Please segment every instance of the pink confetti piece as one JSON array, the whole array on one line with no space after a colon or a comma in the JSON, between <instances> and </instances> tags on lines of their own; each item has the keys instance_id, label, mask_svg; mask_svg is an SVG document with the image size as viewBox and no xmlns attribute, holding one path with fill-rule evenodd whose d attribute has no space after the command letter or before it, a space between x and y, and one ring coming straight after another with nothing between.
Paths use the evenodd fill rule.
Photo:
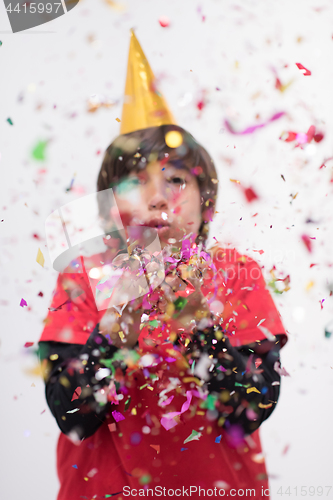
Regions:
<instances>
[{"instance_id":1,"label":"pink confetti piece","mask_svg":"<svg viewBox=\"0 0 333 500\"><path fill-rule=\"evenodd\" d=\"M312 243L311 239L313 239L308 236L309 235L303 234L301 237L304 244L309 252L310 254L312 251Z\"/></svg>"},{"instance_id":2,"label":"pink confetti piece","mask_svg":"<svg viewBox=\"0 0 333 500\"><path fill-rule=\"evenodd\" d=\"M170 404L174 397L173 395L171 396L166 400L160 403L158 404L163 407L164 406L166 406Z\"/></svg>"},{"instance_id":3,"label":"pink confetti piece","mask_svg":"<svg viewBox=\"0 0 333 500\"><path fill-rule=\"evenodd\" d=\"M22 298L20 304L21 307L27 306L27 302Z\"/></svg>"},{"instance_id":4,"label":"pink confetti piece","mask_svg":"<svg viewBox=\"0 0 333 500\"><path fill-rule=\"evenodd\" d=\"M304 76L310 76L312 74L311 71L306 68L300 63L295 63L298 68Z\"/></svg>"},{"instance_id":5,"label":"pink confetti piece","mask_svg":"<svg viewBox=\"0 0 333 500\"><path fill-rule=\"evenodd\" d=\"M274 364L274 370L281 376L290 376L290 375L286 370L285 368L279 366L279 361L276 361Z\"/></svg>"},{"instance_id":6,"label":"pink confetti piece","mask_svg":"<svg viewBox=\"0 0 333 500\"><path fill-rule=\"evenodd\" d=\"M181 408L180 412L171 412L162 416L161 421L161 425L167 430L168 430L177 425L177 422L173 418L187 411L190 405L192 398L192 392L190 391L186 391L187 400L183 404Z\"/></svg>"},{"instance_id":7,"label":"pink confetti piece","mask_svg":"<svg viewBox=\"0 0 333 500\"><path fill-rule=\"evenodd\" d=\"M24 345L25 349L26 348L30 347L34 345L34 342L26 342Z\"/></svg>"},{"instance_id":8,"label":"pink confetti piece","mask_svg":"<svg viewBox=\"0 0 333 500\"><path fill-rule=\"evenodd\" d=\"M164 28L169 26L170 24L170 22L169 18L165 16L161 16L158 21L159 21L160 26Z\"/></svg>"},{"instance_id":9,"label":"pink confetti piece","mask_svg":"<svg viewBox=\"0 0 333 500\"><path fill-rule=\"evenodd\" d=\"M280 118L285 115L285 112L280 112L275 114L269 119L265 122L260 124L251 126L242 131L239 132L235 131L228 120L225 120L225 125L229 132L233 134L234 135L242 135L251 134L256 131L256 130L264 127L270 123Z\"/></svg>"},{"instance_id":10,"label":"pink confetti piece","mask_svg":"<svg viewBox=\"0 0 333 500\"><path fill-rule=\"evenodd\" d=\"M120 412L119 412L115 410L115 411L112 412L112 415L116 422L118 422L126 419L125 418Z\"/></svg>"}]
</instances>

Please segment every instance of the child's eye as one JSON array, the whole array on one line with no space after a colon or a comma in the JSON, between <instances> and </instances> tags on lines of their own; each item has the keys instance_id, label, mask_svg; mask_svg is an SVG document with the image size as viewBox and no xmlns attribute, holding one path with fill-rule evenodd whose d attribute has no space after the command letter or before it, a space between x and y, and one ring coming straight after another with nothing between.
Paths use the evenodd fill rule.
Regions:
<instances>
[{"instance_id":1,"label":"child's eye","mask_svg":"<svg viewBox=\"0 0 333 500\"><path fill-rule=\"evenodd\" d=\"M186 184L186 180L184 178L177 176L175 176L170 178L169 177L168 182L169 182L174 185L179 186L184 186Z\"/></svg>"}]
</instances>

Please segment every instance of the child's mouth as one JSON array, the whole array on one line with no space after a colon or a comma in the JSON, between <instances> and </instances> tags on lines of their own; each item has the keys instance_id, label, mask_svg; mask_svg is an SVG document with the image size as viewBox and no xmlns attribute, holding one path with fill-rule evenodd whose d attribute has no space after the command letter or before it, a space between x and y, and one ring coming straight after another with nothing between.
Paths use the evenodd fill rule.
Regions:
<instances>
[{"instance_id":1,"label":"child's mouth","mask_svg":"<svg viewBox=\"0 0 333 500\"><path fill-rule=\"evenodd\" d=\"M157 230L159 236L164 236L168 234L170 230L170 223L160 218L154 218L149 221L144 222L141 226L147 226L153 228Z\"/></svg>"}]
</instances>

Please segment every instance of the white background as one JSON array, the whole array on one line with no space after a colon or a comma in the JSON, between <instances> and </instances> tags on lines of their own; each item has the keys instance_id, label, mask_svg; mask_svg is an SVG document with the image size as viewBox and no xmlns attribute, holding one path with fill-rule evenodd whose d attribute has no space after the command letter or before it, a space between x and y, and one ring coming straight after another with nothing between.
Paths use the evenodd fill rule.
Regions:
<instances>
[{"instance_id":1,"label":"white background","mask_svg":"<svg viewBox=\"0 0 333 500\"><path fill-rule=\"evenodd\" d=\"M118 133L126 71L130 28L134 28L178 123L191 132L209 151L216 163L220 180L219 206L212 234L224 244L230 243L255 258L262 266L267 279L274 264L278 278L291 277L290 290L274 298L289 334L289 341L282 354L283 365L291 375L283 378L281 398L274 413L261 429L273 500L300 497L300 486L333 486L331 448L332 444L333 338L325 338L325 327L333 318L333 299L328 288L333 286L333 201L333 159L320 168L325 159L333 156L333 120L332 97L333 65L333 3L328 0L167 0L130 0L112 7L106 0L82 0L71 12L53 22L13 35L3 5L0 0L0 173L0 222L1 408L1 434L0 497L12 500L55 500L58 485L55 468L55 449L58 429L45 403L43 381L31 372L37 364L24 343L38 342L56 278L45 248L44 223L47 216L58 207L82 195L93 193L104 150ZM303 149L278 139L286 131L306 132L311 124L325 135L323 142L309 144ZM237 131L264 122L278 111L285 111L285 116L250 135L232 135L225 129L224 120L229 119ZM93 114L87 112L87 101L93 94L118 102L113 108L102 108ZM31 152L40 139L48 141L45 161L34 161ZM248 204L240 186L229 179L238 179L243 187L251 186L260 197ZM283 84L293 82L283 93L275 88L275 71ZM301 238L304 233L312 238L313 253L308 252ZM35 261L39 247L46 258L44 269ZM162 15L170 17L170 27L162 28L157 19ZM297 69L296 61L312 71L312 76L305 76ZM201 113L196 107L203 95L207 102ZM284 492L290 486L291 496L276 494L281 486ZM74 190L66 192L75 174ZM324 488L324 498L333 498L333 487L328 497ZM29 307L19 307L23 297ZM13 126L6 121L10 116Z\"/></svg>"}]
</instances>

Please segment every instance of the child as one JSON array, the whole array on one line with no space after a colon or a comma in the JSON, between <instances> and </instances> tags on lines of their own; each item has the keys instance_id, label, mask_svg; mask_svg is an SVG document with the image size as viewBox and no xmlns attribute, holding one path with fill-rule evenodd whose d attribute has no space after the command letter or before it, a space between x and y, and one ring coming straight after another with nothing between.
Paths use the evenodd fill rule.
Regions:
<instances>
[{"instance_id":1,"label":"child","mask_svg":"<svg viewBox=\"0 0 333 500\"><path fill-rule=\"evenodd\" d=\"M158 286L151 286L147 294L104 312L97 309L87 274L61 273L39 345L45 369L46 395L49 406L61 430L57 451L57 463L60 486L58 500L145 496L174 496L198 498L204 496L250 496L257 499L269 497L267 477L257 428L274 410L279 394L279 349L286 343L286 334L273 301L267 289L258 264L248 257L239 255L236 250L217 247L206 250L207 224L214 212L217 187L217 177L214 165L207 152L183 129L173 124L166 112L161 122L127 129L108 147L98 179L98 192L112 187L120 215L125 227L154 229L161 243L166 277ZM157 255L149 256L142 246L136 245L121 261L124 289L140 272L132 264L140 260L152 284ZM106 233L111 229L110 207L100 206ZM107 254L115 255L115 239L98 259L103 263Z\"/></svg>"}]
</instances>

